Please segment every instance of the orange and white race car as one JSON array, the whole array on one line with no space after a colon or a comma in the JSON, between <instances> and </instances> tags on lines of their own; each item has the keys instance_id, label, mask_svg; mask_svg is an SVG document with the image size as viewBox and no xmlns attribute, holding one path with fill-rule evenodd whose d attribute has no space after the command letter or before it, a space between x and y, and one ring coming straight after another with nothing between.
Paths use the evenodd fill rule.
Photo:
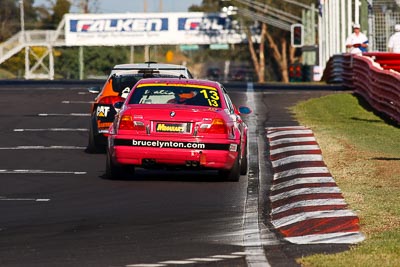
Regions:
<instances>
[{"instance_id":1,"label":"orange and white race car","mask_svg":"<svg viewBox=\"0 0 400 267\"><path fill-rule=\"evenodd\" d=\"M117 102L124 101L134 85L141 79L146 78L180 78L191 79L193 76L188 69L188 68L182 65L157 63L155 62L144 62L146 63L130 64L122 64L114 66L110 74L100 91L100 87L92 87L87 90L92 93L97 94L97 95L90 109L91 117L89 131L89 137L87 151L92 153L102 151L104 151L106 144L108 130L113 121L116 114L116 111L113 105Z\"/></svg>"}]
</instances>

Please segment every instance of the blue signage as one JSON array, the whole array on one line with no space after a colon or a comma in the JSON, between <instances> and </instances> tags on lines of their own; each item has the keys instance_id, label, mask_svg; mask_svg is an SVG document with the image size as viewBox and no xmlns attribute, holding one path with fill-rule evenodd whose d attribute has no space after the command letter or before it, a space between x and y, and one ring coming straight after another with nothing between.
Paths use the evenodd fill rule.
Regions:
<instances>
[{"instance_id":1,"label":"blue signage","mask_svg":"<svg viewBox=\"0 0 400 267\"><path fill-rule=\"evenodd\" d=\"M151 32L168 31L168 18L130 18L124 19L73 19L69 21L70 25L70 32Z\"/></svg>"},{"instance_id":2,"label":"blue signage","mask_svg":"<svg viewBox=\"0 0 400 267\"><path fill-rule=\"evenodd\" d=\"M211 16L197 17L188 17L178 18L178 31L211 31L213 30L218 31L222 30L227 29L227 22L226 18L218 16L213 15L215 16L209 15Z\"/></svg>"}]
</instances>

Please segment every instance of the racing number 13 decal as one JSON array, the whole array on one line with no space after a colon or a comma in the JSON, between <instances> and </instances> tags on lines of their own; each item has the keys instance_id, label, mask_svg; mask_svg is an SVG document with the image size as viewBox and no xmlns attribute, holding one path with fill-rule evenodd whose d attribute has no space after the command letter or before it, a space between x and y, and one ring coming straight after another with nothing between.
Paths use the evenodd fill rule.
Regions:
<instances>
[{"instance_id":1,"label":"racing number 13 decal","mask_svg":"<svg viewBox=\"0 0 400 267\"><path fill-rule=\"evenodd\" d=\"M207 99L209 106L217 107L219 106L217 101L219 100L219 96L217 92L216 91L206 90L205 91L204 89L199 92L202 93L205 99Z\"/></svg>"}]
</instances>

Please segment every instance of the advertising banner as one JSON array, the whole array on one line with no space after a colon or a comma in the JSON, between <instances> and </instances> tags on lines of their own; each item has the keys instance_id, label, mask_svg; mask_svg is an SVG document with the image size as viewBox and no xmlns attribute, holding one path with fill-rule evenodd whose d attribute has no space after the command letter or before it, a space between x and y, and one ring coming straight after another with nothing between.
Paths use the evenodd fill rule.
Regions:
<instances>
[{"instance_id":1,"label":"advertising banner","mask_svg":"<svg viewBox=\"0 0 400 267\"><path fill-rule=\"evenodd\" d=\"M225 44L233 44L245 42L246 38L245 34L235 27L236 24L224 13L214 13L192 12L183 13L130 13L108 14L66 14L65 37L67 46L105 46L148 45L178 45Z\"/></svg>"}]
</instances>

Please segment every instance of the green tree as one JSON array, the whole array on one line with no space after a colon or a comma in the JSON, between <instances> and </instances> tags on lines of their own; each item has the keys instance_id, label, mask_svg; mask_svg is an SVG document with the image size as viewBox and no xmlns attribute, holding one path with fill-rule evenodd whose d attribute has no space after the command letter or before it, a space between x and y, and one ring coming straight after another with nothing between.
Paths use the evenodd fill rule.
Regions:
<instances>
[{"instance_id":1,"label":"green tree","mask_svg":"<svg viewBox=\"0 0 400 267\"><path fill-rule=\"evenodd\" d=\"M69 12L70 4L68 0L57 0L50 10L44 6L37 7L33 7L33 0L23 0L23 8L24 13L25 29L29 30L41 28L48 29L56 29L64 14ZM0 41L5 40L9 38L16 33L20 31L20 9L19 0L0 0L1 5L0 14ZM24 69L25 59L25 50L21 50L18 54L1 64L1 67L8 70L13 73L18 77L22 76L20 71ZM42 47L33 47L32 49L36 54L41 55L45 52ZM31 55L29 55L31 63L37 60ZM3 5L7 7L3 9Z\"/></svg>"},{"instance_id":2,"label":"green tree","mask_svg":"<svg viewBox=\"0 0 400 267\"><path fill-rule=\"evenodd\" d=\"M21 30L21 16L19 0L0 0L0 42L6 40ZM36 27L38 22L36 10L33 6L33 0L23 0L24 10L24 19L25 29L32 29Z\"/></svg>"},{"instance_id":3,"label":"green tree","mask_svg":"<svg viewBox=\"0 0 400 267\"><path fill-rule=\"evenodd\" d=\"M1 64L1 68L6 70L13 74L14 75L19 78L23 77L24 68L25 64L25 54L26 50L22 49L21 51L10 58L6 61ZM36 47L32 47L29 49L33 50L29 54L29 60L32 64L32 62L36 62L37 58L33 55L37 55L42 56L45 52L46 54L47 50L45 47L37 46Z\"/></svg>"},{"instance_id":4,"label":"green tree","mask_svg":"<svg viewBox=\"0 0 400 267\"><path fill-rule=\"evenodd\" d=\"M298 3L308 5L317 1L313 0L291 1L255 0L251 1L242 0L220 1L204 0L200 6L195 5L190 7L190 11L219 12L223 4L228 5L235 5L239 10L238 14L242 27L245 31L247 36L248 44L249 59L253 64L256 75L259 82L264 82L269 71L274 71L270 75L280 81L289 82L288 71L288 65L293 62L300 61L301 53L296 53L296 49L290 46L290 33L277 27L272 26L260 21L260 39L259 43L254 42L252 38L254 34L251 29L254 25L256 16L250 17L241 15L243 10L249 11L256 15L266 16L268 6L296 16L301 17L304 8L299 8ZM266 5L266 10L264 12L252 7L257 3ZM275 66L275 68L266 68L266 65ZM253 5L249 5L252 1Z\"/></svg>"},{"instance_id":5,"label":"green tree","mask_svg":"<svg viewBox=\"0 0 400 267\"><path fill-rule=\"evenodd\" d=\"M209 0L203 0L201 4L202 5L193 5L189 7L189 11L192 12L220 12L222 5L221 1Z\"/></svg>"},{"instance_id":6,"label":"green tree","mask_svg":"<svg viewBox=\"0 0 400 267\"><path fill-rule=\"evenodd\" d=\"M49 1L50 5L50 10L49 8L45 6L41 6L37 8L37 11L41 19L41 28L46 29L56 29L63 18L64 14L65 14L70 12L71 4L69 0L57 0L54 2Z\"/></svg>"},{"instance_id":7,"label":"green tree","mask_svg":"<svg viewBox=\"0 0 400 267\"><path fill-rule=\"evenodd\" d=\"M119 64L126 63L128 58L129 51L129 47L122 46L120 47L89 47L85 48L84 58L85 60L85 69L86 73L90 73L96 75L108 75L111 69L114 65Z\"/></svg>"},{"instance_id":8,"label":"green tree","mask_svg":"<svg viewBox=\"0 0 400 267\"><path fill-rule=\"evenodd\" d=\"M64 15L64 14L69 13L71 5L70 1L66 0L57 0L53 8L53 12L52 19L53 24L58 26Z\"/></svg>"},{"instance_id":9,"label":"green tree","mask_svg":"<svg viewBox=\"0 0 400 267\"><path fill-rule=\"evenodd\" d=\"M112 67L117 64L121 64L127 62L129 51L129 47L84 47L85 76L92 75L101 76L108 75ZM58 77L68 79L79 79L79 47L72 47L68 48L57 49L60 53L55 61L55 71Z\"/></svg>"},{"instance_id":10,"label":"green tree","mask_svg":"<svg viewBox=\"0 0 400 267\"><path fill-rule=\"evenodd\" d=\"M0 12L0 42L4 41L5 40L14 34L20 26L19 23L19 11L17 3L15 0L0 0L0 7L1 5Z\"/></svg>"},{"instance_id":11,"label":"green tree","mask_svg":"<svg viewBox=\"0 0 400 267\"><path fill-rule=\"evenodd\" d=\"M36 29L39 21L38 22L37 9L32 5L34 4L34 0L23 0L24 12L25 29L29 30L34 29ZM19 7L19 0L15 0Z\"/></svg>"}]
</instances>

